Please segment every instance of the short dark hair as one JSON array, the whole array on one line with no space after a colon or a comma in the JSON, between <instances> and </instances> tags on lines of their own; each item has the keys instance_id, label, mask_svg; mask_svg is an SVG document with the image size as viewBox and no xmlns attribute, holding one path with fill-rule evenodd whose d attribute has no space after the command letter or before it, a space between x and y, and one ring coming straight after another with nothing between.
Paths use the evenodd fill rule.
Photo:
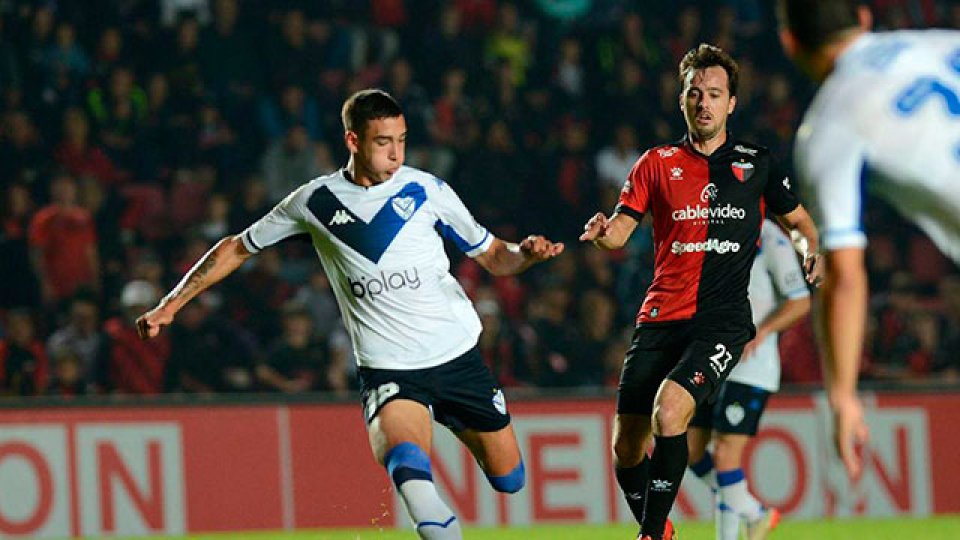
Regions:
<instances>
[{"instance_id":1,"label":"short dark hair","mask_svg":"<svg viewBox=\"0 0 960 540\"><path fill-rule=\"evenodd\" d=\"M402 109L393 97L385 91L378 89L366 89L357 92L352 95L344 102L341 114L343 124L345 131L352 131L361 135L369 120L402 116Z\"/></svg>"},{"instance_id":2,"label":"short dark hair","mask_svg":"<svg viewBox=\"0 0 960 540\"><path fill-rule=\"evenodd\" d=\"M859 26L858 8L862 4L862 0L778 0L777 15L781 26L789 29L801 47L810 50L818 48L834 39L837 35L845 31Z\"/></svg>"},{"instance_id":3,"label":"short dark hair","mask_svg":"<svg viewBox=\"0 0 960 540\"><path fill-rule=\"evenodd\" d=\"M695 70L700 70L715 66L721 67L727 72L730 96L736 96L739 82L739 67L736 61L719 47L705 43L701 44L687 52L681 61L679 67L679 77L682 88L685 84L688 73Z\"/></svg>"}]
</instances>

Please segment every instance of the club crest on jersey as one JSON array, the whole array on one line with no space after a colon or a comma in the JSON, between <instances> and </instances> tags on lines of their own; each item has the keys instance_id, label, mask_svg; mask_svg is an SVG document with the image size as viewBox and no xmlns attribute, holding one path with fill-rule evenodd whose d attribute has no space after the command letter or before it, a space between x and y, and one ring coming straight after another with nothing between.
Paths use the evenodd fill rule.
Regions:
<instances>
[{"instance_id":1,"label":"club crest on jersey","mask_svg":"<svg viewBox=\"0 0 960 540\"><path fill-rule=\"evenodd\" d=\"M397 214L399 216L405 221L409 220L412 216L416 209L416 202L413 197L408 196L404 197L394 197L391 202L394 210Z\"/></svg>"},{"instance_id":2,"label":"club crest on jersey","mask_svg":"<svg viewBox=\"0 0 960 540\"><path fill-rule=\"evenodd\" d=\"M752 176L755 170L754 164L747 162L736 162L731 164L732 171L737 180L743 183L749 180Z\"/></svg>"}]
</instances>

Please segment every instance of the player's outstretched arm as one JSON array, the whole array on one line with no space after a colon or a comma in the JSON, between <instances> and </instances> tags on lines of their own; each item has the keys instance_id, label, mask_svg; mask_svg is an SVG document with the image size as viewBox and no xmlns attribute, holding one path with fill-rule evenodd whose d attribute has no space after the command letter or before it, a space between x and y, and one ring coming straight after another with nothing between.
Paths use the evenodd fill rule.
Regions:
<instances>
[{"instance_id":1,"label":"player's outstretched arm","mask_svg":"<svg viewBox=\"0 0 960 540\"><path fill-rule=\"evenodd\" d=\"M822 289L821 312L820 322L823 339L823 358L828 396L835 417L834 440L838 452L850 476L854 478L859 476L862 465L856 453L856 445L867 441L868 431L863 416L862 406L857 395L857 382L865 327L868 290L863 248L845 248L831 251L827 255L827 275Z\"/></svg>"},{"instance_id":2,"label":"player's outstretched arm","mask_svg":"<svg viewBox=\"0 0 960 540\"><path fill-rule=\"evenodd\" d=\"M596 213L584 226L584 232L578 240L592 242L600 249L613 250L622 248L635 230L639 221L632 216L622 213L615 213L610 219L602 213Z\"/></svg>"},{"instance_id":3,"label":"player's outstretched arm","mask_svg":"<svg viewBox=\"0 0 960 540\"><path fill-rule=\"evenodd\" d=\"M564 243L555 243L540 235L530 235L518 244L506 242L496 237L487 251L475 257L476 261L489 272L496 276L512 275L522 272L534 264L553 258L562 253L564 249Z\"/></svg>"},{"instance_id":4,"label":"player's outstretched arm","mask_svg":"<svg viewBox=\"0 0 960 540\"><path fill-rule=\"evenodd\" d=\"M161 299L158 305L138 318L136 324L141 339L148 339L158 335L162 327L170 324L179 310L190 300L234 271L252 255L245 247L239 235L222 239L214 246L195 264L169 293Z\"/></svg>"},{"instance_id":5,"label":"player's outstretched arm","mask_svg":"<svg viewBox=\"0 0 960 540\"><path fill-rule=\"evenodd\" d=\"M823 278L824 271L819 249L819 234L816 226L812 218L802 205L798 205L793 211L777 217L778 221L791 232L791 238L795 230L806 239L807 253L800 253L803 257L803 265L806 276L808 282L814 285L819 285Z\"/></svg>"}]
</instances>

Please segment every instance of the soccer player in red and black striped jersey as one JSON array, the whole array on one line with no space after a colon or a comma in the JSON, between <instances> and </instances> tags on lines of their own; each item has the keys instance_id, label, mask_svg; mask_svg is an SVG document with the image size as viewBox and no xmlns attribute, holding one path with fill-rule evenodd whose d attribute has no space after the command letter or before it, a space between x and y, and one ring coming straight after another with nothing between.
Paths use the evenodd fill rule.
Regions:
<instances>
[{"instance_id":1,"label":"soccer player in red and black striped jersey","mask_svg":"<svg viewBox=\"0 0 960 540\"><path fill-rule=\"evenodd\" d=\"M687 123L687 135L680 142L654 147L641 156L627 179L614 214L609 218L600 212L588 221L581 239L604 249L622 248L645 214L652 214L656 271L637 318L637 327L621 373L613 438L616 474L631 509L641 524L640 538L657 540L674 535L667 517L675 499L688 457L686 429L697 405L713 397L755 333L747 292L749 278L766 209L771 210L788 229L796 229L808 239L811 254L805 262L809 281L818 279L816 226L790 190L790 180L778 168L766 148L732 138L726 129L727 118L736 106L738 68L735 61L718 47L702 44L685 55L678 68L683 90L678 101ZM656 443L651 457L646 457L652 434Z\"/></svg>"}]
</instances>

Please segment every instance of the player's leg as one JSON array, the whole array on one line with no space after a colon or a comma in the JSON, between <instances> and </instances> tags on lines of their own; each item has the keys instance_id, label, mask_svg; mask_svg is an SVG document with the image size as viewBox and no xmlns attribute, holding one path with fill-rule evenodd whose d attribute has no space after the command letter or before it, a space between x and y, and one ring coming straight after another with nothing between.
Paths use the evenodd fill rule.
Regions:
<instances>
[{"instance_id":1,"label":"player's leg","mask_svg":"<svg viewBox=\"0 0 960 540\"><path fill-rule=\"evenodd\" d=\"M652 421L655 444L650 467L650 481L642 529L644 535L649 535L655 540L663 536L668 515L676 498L689 455L686 431L697 405L709 401L738 361L744 345L753 336L753 325L748 322L725 321L712 325L700 324L687 326L687 335L690 339L680 359L660 387L655 400Z\"/></svg>"},{"instance_id":2,"label":"player's leg","mask_svg":"<svg viewBox=\"0 0 960 540\"><path fill-rule=\"evenodd\" d=\"M617 412L613 422L612 445L616 478L630 509L639 524L643 521L644 509L648 492L650 459L648 453L652 439L651 416L653 409L653 400L659 386L679 356L678 351L672 350L671 341L676 332L669 329L638 328L634 333L631 345L625 356L617 393Z\"/></svg>"},{"instance_id":3,"label":"player's leg","mask_svg":"<svg viewBox=\"0 0 960 540\"><path fill-rule=\"evenodd\" d=\"M486 475L492 487L501 492L514 493L520 490L525 482L525 468L507 408L506 399L494 376L484 364L478 350L474 348L458 358L440 367L434 374L433 384L437 389L437 400L434 404L434 414L437 421L450 429L469 449Z\"/></svg>"},{"instance_id":4,"label":"player's leg","mask_svg":"<svg viewBox=\"0 0 960 540\"><path fill-rule=\"evenodd\" d=\"M474 456L493 488L498 491L508 493L514 493L520 490L525 484L525 469L521 454L512 425L493 432L485 432L467 429L456 432L457 437L464 443Z\"/></svg>"},{"instance_id":5,"label":"player's leg","mask_svg":"<svg viewBox=\"0 0 960 540\"><path fill-rule=\"evenodd\" d=\"M722 406L717 409L714 421L717 432L715 438L715 459L721 504L732 509L745 522L748 539L752 540L764 538L776 526L780 513L775 509L767 509L749 491L742 465L742 458L745 447L756 433L769 395L765 390L737 382L730 381L725 384L723 394L719 402Z\"/></svg>"},{"instance_id":6,"label":"player's leg","mask_svg":"<svg viewBox=\"0 0 960 540\"><path fill-rule=\"evenodd\" d=\"M719 496L715 469L712 453L707 449L713 433L712 427L715 407L721 403L719 399L716 403L704 403L698 406L687 432L688 440L690 470L711 489L714 505L715 536L717 540L736 540L739 534L740 522L739 516L729 508L723 505Z\"/></svg>"},{"instance_id":7,"label":"player's leg","mask_svg":"<svg viewBox=\"0 0 960 540\"><path fill-rule=\"evenodd\" d=\"M429 369L406 372L360 368L362 396L370 446L378 462L385 467L422 539L431 540L458 540L462 538L459 521L449 507L440 498L433 481L429 453L432 443L432 418L426 403L430 403L430 394L419 383Z\"/></svg>"}]
</instances>

